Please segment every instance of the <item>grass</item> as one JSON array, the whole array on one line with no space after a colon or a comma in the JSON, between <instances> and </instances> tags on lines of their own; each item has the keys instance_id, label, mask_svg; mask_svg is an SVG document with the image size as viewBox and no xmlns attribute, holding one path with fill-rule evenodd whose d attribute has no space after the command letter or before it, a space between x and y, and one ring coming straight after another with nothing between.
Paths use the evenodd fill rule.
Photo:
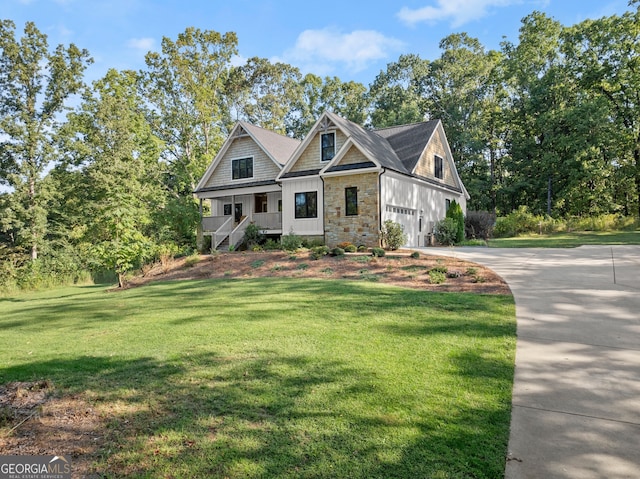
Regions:
<instances>
[{"instance_id":1,"label":"grass","mask_svg":"<svg viewBox=\"0 0 640 479\"><path fill-rule=\"evenodd\" d=\"M502 248L523 248L536 247L559 248L567 248L576 247L584 245L615 245L640 244L640 230L634 231L612 231L604 232L582 231L577 231L569 233L558 233L546 235L526 235L509 238L498 238L489 240L487 244L491 247Z\"/></svg>"},{"instance_id":2,"label":"grass","mask_svg":"<svg viewBox=\"0 0 640 479\"><path fill-rule=\"evenodd\" d=\"M87 399L107 417L106 443L95 463L95 470L106 477L353 478L495 478L503 476L509 429L515 346L515 310L512 297L418 291L367 282L277 279L263 279L158 283L118 293L108 293L96 286L72 287L0 299L0 381L48 379L59 393L78 394Z\"/></svg>"}]
</instances>

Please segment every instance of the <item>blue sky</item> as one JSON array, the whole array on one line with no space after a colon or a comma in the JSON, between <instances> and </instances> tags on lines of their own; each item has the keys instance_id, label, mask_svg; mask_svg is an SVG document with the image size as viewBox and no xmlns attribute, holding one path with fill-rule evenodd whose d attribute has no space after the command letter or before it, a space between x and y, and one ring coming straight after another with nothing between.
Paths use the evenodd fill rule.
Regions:
<instances>
[{"instance_id":1,"label":"blue sky","mask_svg":"<svg viewBox=\"0 0 640 479\"><path fill-rule=\"evenodd\" d=\"M479 39L487 49L497 49L504 37L516 43L521 19L534 10L543 11L566 25L629 10L628 0L514 0L327 0L306 2L301 0L0 0L0 18L13 20L19 32L27 21L34 21L39 29L48 35L50 46L72 43L89 51L95 62L87 72L87 80L92 81L101 77L109 68L126 69L144 69L144 54L150 50L159 51L162 37L174 38L189 26L222 32L236 31L239 41L239 61L254 56L287 62L300 68L304 73L337 76L344 81L354 80L369 85L378 73L403 53L416 53L426 60L439 57L438 41L451 33L465 32Z\"/></svg>"}]
</instances>

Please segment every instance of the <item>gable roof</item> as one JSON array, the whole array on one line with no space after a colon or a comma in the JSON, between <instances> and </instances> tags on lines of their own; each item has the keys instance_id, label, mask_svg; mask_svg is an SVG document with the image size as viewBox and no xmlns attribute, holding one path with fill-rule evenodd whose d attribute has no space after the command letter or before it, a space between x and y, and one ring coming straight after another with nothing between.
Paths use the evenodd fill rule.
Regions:
<instances>
[{"instance_id":1,"label":"gable roof","mask_svg":"<svg viewBox=\"0 0 640 479\"><path fill-rule=\"evenodd\" d=\"M235 139L248 135L265 153L274 163L280 170L284 166L301 142L300 141L251 124L243 121L236 123L214 159L209 166L197 186L195 192L202 190L209 180L218 165Z\"/></svg>"},{"instance_id":2,"label":"gable roof","mask_svg":"<svg viewBox=\"0 0 640 479\"><path fill-rule=\"evenodd\" d=\"M252 125L243 121L238 123L263 149L267 154L281 166L284 166L301 142L300 140L288 137L263 128Z\"/></svg>"},{"instance_id":3,"label":"gable roof","mask_svg":"<svg viewBox=\"0 0 640 479\"><path fill-rule=\"evenodd\" d=\"M375 133L386 139L397 155L407 172L413 172L425 147L428 143L441 120L430 120L430 121L406 125L396 126L374 130Z\"/></svg>"}]
</instances>

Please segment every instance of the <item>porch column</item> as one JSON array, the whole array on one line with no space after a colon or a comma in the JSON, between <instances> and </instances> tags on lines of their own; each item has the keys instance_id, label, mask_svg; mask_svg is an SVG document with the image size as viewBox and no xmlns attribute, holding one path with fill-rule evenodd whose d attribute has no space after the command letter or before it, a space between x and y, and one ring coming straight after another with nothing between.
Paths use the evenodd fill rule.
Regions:
<instances>
[{"instance_id":1,"label":"porch column","mask_svg":"<svg viewBox=\"0 0 640 479\"><path fill-rule=\"evenodd\" d=\"M199 198L199 221L197 225L196 240L196 245L197 251L202 252L204 247L203 224L202 226L203 218L203 202L202 198Z\"/></svg>"}]
</instances>

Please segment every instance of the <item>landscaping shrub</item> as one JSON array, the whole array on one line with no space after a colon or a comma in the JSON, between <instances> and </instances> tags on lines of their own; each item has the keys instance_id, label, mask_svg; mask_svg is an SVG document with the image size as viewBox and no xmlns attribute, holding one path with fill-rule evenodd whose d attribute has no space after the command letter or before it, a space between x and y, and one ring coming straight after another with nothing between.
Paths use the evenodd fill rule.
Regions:
<instances>
[{"instance_id":1,"label":"landscaping shrub","mask_svg":"<svg viewBox=\"0 0 640 479\"><path fill-rule=\"evenodd\" d=\"M357 252L357 247L351 243L344 248L345 252L347 252L352 253Z\"/></svg>"},{"instance_id":2,"label":"landscaping shrub","mask_svg":"<svg viewBox=\"0 0 640 479\"><path fill-rule=\"evenodd\" d=\"M420 253L417 251L415 251L411 253L410 257L414 259L418 259L420 257Z\"/></svg>"},{"instance_id":3,"label":"landscaping shrub","mask_svg":"<svg viewBox=\"0 0 640 479\"><path fill-rule=\"evenodd\" d=\"M339 247L338 247L331 249L331 255L334 256L344 256L345 252L345 250Z\"/></svg>"},{"instance_id":4,"label":"landscaping shrub","mask_svg":"<svg viewBox=\"0 0 640 479\"><path fill-rule=\"evenodd\" d=\"M293 232L291 232L287 235L283 235L281 238L281 242L282 248L286 251L294 251L302 247L302 239Z\"/></svg>"},{"instance_id":5,"label":"landscaping shrub","mask_svg":"<svg viewBox=\"0 0 640 479\"><path fill-rule=\"evenodd\" d=\"M496 214L486 211L468 211L465 220L465 234L468 239L476 239L480 238L485 240L488 239L492 236L493 230L496 220Z\"/></svg>"},{"instance_id":6,"label":"landscaping shrub","mask_svg":"<svg viewBox=\"0 0 640 479\"><path fill-rule=\"evenodd\" d=\"M464 240L465 230L465 221L463 212L461 207L454 199L450 205L445 217L450 218L454 220L456 225L456 234L454 243L459 243Z\"/></svg>"},{"instance_id":7,"label":"landscaping shrub","mask_svg":"<svg viewBox=\"0 0 640 479\"><path fill-rule=\"evenodd\" d=\"M377 248L375 248L372 249L372 255L375 257L384 257L386 253L384 249L375 247Z\"/></svg>"},{"instance_id":8,"label":"landscaping shrub","mask_svg":"<svg viewBox=\"0 0 640 479\"><path fill-rule=\"evenodd\" d=\"M264 241L265 237L261 229L258 225L254 223L250 223L245 229L243 241L246 245L247 249L251 250L254 246L259 245Z\"/></svg>"},{"instance_id":9,"label":"landscaping shrub","mask_svg":"<svg viewBox=\"0 0 640 479\"><path fill-rule=\"evenodd\" d=\"M381 233L382 242L385 247L391 250L397 250L405 244L407 240L407 236L404 232L404 229L402 225L391 220L385 220Z\"/></svg>"},{"instance_id":10,"label":"landscaping shrub","mask_svg":"<svg viewBox=\"0 0 640 479\"><path fill-rule=\"evenodd\" d=\"M282 244L277 242L270 238L266 240L266 241L262 247L265 251L269 251L280 250L282 249Z\"/></svg>"},{"instance_id":11,"label":"landscaping shrub","mask_svg":"<svg viewBox=\"0 0 640 479\"><path fill-rule=\"evenodd\" d=\"M434 234L437 242L443 245L451 245L455 244L458 232L458 225L456 221L452 218L445 218L437 222L434 226Z\"/></svg>"},{"instance_id":12,"label":"landscaping shrub","mask_svg":"<svg viewBox=\"0 0 640 479\"><path fill-rule=\"evenodd\" d=\"M429 274L429 282L432 284L441 284L445 282L446 282L446 273L443 273L435 268L431 270L430 270L428 274Z\"/></svg>"},{"instance_id":13,"label":"landscaping shrub","mask_svg":"<svg viewBox=\"0 0 640 479\"><path fill-rule=\"evenodd\" d=\"M366 248L368 247L364 245L360 245L357 247L357 251L360 252L366 252L368 248Z\"/></svg>"},{"instance_id":14,"label":"landscaping shrub","mask_svg":"<svg viewBox=\"0 0 640 479\"><path fill-rule=\"evenodd\" d=\"M346 251L348 247L352 246L354 245L350 242L346 241L347 242L342 242L338 244L337 243L337 247L344 249Z\"/></svg>"}]
</instances>

